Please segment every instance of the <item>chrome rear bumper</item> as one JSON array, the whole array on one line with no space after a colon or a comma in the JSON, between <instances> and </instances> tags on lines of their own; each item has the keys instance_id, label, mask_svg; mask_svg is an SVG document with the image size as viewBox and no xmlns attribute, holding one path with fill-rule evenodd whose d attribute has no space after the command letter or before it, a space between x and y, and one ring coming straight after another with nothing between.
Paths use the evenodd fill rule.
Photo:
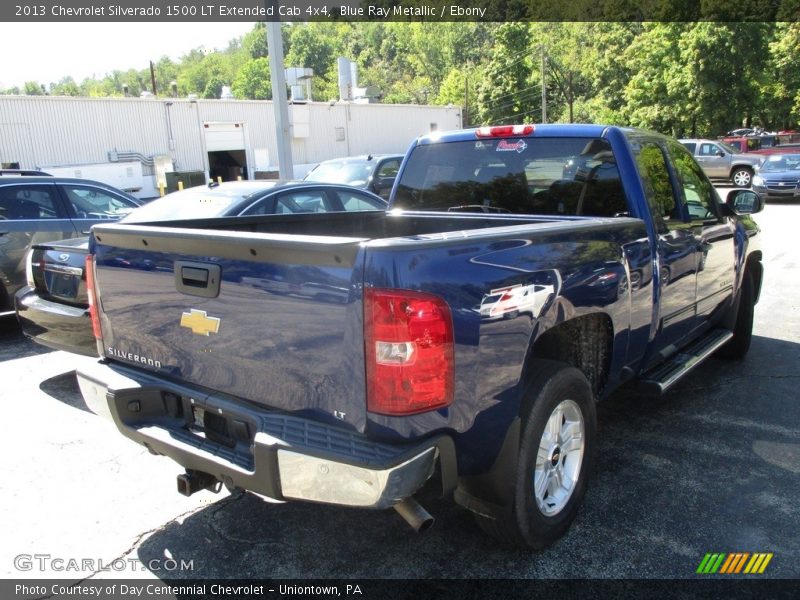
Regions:
<instances>
[{"instance_id":1,"label":"chrome rear bumper","mask_svg":"<svg viewBox=\"0 0 800 600\"><path fill-rule=\"evenodd\" d=\"M168 456L185 468L207 473L229 486L243 488L279 500L302 500L348 506L381 509L390 507L413 495L433 474L440 447L452 448L452 441L444 435L411 445L394 445L373 441L357 432L282 413L273 412L225 397L213 396L127 368L98 362L78 370L78 382L86 404L94 412L111 419L123 434L158 454ZM197 415L205 415L202 422L197 424Z\"/></svg>"}]
</instances>

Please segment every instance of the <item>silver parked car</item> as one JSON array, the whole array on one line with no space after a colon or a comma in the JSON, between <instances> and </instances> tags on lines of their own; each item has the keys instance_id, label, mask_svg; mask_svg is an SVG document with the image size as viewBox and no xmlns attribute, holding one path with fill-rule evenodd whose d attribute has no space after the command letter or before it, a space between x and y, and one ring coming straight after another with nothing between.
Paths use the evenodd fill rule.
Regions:
<instances>
[{"instance_id":1,"label":"silver parked car","mask_svg":"<svg viewBox=\"0 0 800 600\"><path fill-rule=\"evenodd\" d=\"M121 218L140 205L140 201L124 192L102 183L89 180L44 176L28 176L21 173L10 175L5 171L0 178L0 317L14 314L14 293L26 284L26 255L30 247L35 243L72 238L85 235L92 225Z\"/></svg>"},{"instance_id":2,"label":"silver parked car","mask_svg":"<svg viewBox=\"0 0 800 600\"><path fill-rule=\"evenodd\" d=\"M755 168L759 165L763 157L758 155L746 154L740 154L733 148L721 141L705 139L680 139L680 143L692 153L695 159L710 179L722 179L729 180L737 187L745 188L750 187Z\"/></svg>"}]
</instances>

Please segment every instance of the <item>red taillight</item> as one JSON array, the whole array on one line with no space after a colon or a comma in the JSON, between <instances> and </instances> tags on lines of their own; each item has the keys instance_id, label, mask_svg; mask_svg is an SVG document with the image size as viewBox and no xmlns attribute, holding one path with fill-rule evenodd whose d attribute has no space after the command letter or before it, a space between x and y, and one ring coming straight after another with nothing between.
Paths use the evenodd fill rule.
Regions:
<instances>
[{"instance_id":1,"label":"red taillight","mask_svg":"<svg viewBox=\"0 0 800 600\"><path fill-rule=\"evenodd\" d=\"M85 267L86 287L89 306L89 310L94 337L98 340L102 340L102 332L100 324L97 302L94 272L94 257L88 254L85 261Z\"/></svg>"},{"instance_id":2,"label":"red taillight","mask_svg":"<svg viewBox=\"0 0 800 600\"><path fill-rule=\"evenodd\" d=\"M428 294L402 290L380 289L366 289L364 296L365 350L367 389L367 407L369 411L389 415L407 415L445 407L452 403L454 390L454 348L452 318L448 305L441 298Z\"/></svg>"},{"instance_id":3,"label":"red taillight","mask_svg":"<svg viewBox=\"0 0 800 600\"><path fill-rule=\"evenodd\" d=\"M514 136L529 135L534 132L534 125L530 124L525 124L523 125L487 126L476 129L476 137L509 137Z\"/></svg>"}]
</instances>

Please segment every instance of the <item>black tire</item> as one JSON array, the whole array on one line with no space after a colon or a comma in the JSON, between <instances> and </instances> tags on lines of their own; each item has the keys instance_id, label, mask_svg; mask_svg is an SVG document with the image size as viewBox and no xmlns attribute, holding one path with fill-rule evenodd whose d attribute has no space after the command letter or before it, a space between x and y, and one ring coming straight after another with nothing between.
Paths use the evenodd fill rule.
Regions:
<instances>
[{"instance_id":1,"label":"black tire","mask_svg":"<svg viewBox=\"0 0 800 600\"><path fill-rule=\"evenodd\" d=\"M719 357L729 359L741 359L748 353L751 344L754 313L755 292L753 279L749 271L744 274L735 324L733 328L733 338L726 343L717 353Z\"/></svg>"},{"instance_id":2,"label":"black tire","mask_svg":"<svg viewBox=\"0 0 800 600\"><path fill-rule=\"evenodd\" d=\"M522 414L521 435L512 497L507 502L508 510L494 519L476 514L479 527L503 543L539 550L549 546L564 534L576 516L586 490L588 476L592 466L596 433L596 413L594 396L590 385L582 372L563 363L551 361L537 361L532 376L527 383ZM575 405L569 405L570 412L579 409L583 424L583 448L575 482L562 507L552 514L546 514L535 498L535 475L537 456L541 444L545 444L544 431L555 409L569 400ZM568 450L561 456L557 447L550 459L567 462Z\"/></svg>"},{"instance_id":3,"label":"black tire","mask_svg":"<svg viewBox=\"0 0 800 600\"><path fill-rule=\"evenodd\" d=\"M748 188L751 186L753 173L751 168L746 167L736 167L731 173L731 180L735 187L744 188Z\"/></svg>"}]
</instances>

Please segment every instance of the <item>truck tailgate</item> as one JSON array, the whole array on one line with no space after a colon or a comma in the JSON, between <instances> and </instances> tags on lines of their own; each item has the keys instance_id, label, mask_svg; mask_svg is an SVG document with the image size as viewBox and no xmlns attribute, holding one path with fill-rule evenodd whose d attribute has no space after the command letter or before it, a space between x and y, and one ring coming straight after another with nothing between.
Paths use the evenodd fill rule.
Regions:
<instances>
[{"instance_id":1,"label":"truck tailgate","mask_svg":"<svg viewBox=\"0 0 800 600\"><path fill-rule=\"evenodd\" d=\"M93 229L97 284L106 357L113 360L137 366L198 387L239 397L267 407L288 411L314 411L320 419L347 423L362 432L365 424L362 306L360 295L362 276L362 239L291 235L202 231L172 228L114 225Z\"/></svg>"}]
</instances>

